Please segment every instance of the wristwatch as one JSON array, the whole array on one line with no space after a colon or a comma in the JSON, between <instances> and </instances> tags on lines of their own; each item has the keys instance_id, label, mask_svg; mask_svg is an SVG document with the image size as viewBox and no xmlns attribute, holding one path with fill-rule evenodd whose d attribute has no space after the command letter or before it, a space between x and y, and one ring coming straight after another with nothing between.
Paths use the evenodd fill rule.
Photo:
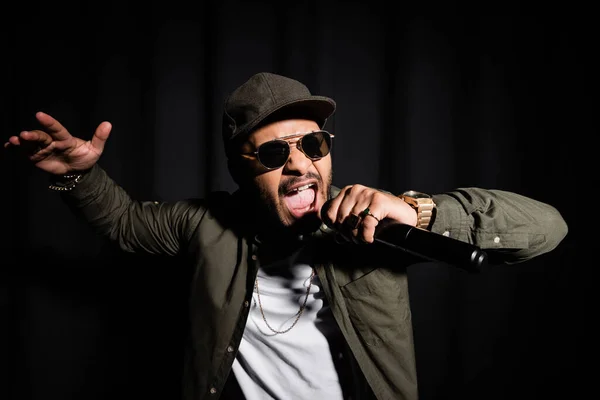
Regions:
<instances>
[{"instance_id":1,"label":"wristwatch","mask_svg":"<svg viewBox=\"0 0 600 400\"><path fill-rule=\"evenodd\" d=\"M417 223L416 227L422 229L427 229L430 223L436 206L431 195L413 190L409 190L401 194L399 197L412 207L417 213Z\"/></svg>"}]
</instances>

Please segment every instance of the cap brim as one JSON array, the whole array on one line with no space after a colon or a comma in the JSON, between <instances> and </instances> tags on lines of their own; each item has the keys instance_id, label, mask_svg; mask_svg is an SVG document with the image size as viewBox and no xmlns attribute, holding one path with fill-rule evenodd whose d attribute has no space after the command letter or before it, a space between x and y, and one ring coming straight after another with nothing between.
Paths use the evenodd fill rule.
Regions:
<instances>
[{"instance_id":1,"label":"cap brim","mask_svg":"<svg viewBox=\"0 0 600 400\"><path fill-rule=\"evenodd\" d=\"M321 96L311 96L310 98L298 99L282 104L267 110L258 116L252 121L245 126L233 137L239 137L247 134L266 124L286 119L306 119L313 120L318 123L321 129L323 129L329 117L335 112L336 106L335 101L327 97Z\"/></svg>"}]
</instances>

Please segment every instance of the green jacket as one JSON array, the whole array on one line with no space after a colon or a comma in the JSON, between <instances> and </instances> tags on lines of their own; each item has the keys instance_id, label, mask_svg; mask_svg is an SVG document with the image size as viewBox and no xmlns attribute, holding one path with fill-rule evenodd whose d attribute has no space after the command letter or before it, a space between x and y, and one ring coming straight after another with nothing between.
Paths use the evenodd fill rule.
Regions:
<instances>
[{"instance_id":1,"label":"green jacket","mask_svg":"<svg viewBox=\"0 0 600 400\"><path fill-rule=\"evenodd\" d=\"M96 165L72 191L63 195L72 209L98 232L116 242L123 251L183 257L193 268L189 299L190 333L184 368L183 393L186 400L217 399L223 391L241 340L252 297L254 280L260 264L251 226L245 218L238 193L215 192L200 200L187 200L171 203L134 201ZM328 235L316 233L319 240L309 242L316 247L318 256L315 269L334 316L356 362L377 399L418 399L417 379L406 267L417 260L408 254L377 246L338 244ZM465 188L433 196L438 208L431 230L473 244L500 255L502 263L516 263L553 250L567 234L567 226L560 214L552 206L510 192L473 188Z\"/></svg>"}]
</instances>

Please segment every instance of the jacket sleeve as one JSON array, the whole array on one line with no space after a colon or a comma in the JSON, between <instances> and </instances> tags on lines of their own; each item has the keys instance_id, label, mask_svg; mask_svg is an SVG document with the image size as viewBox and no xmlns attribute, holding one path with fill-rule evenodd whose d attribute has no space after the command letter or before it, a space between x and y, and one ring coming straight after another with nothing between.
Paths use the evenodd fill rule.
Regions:
<instances>
[{"instance_id":1,"label":"jacket sleeve","mask_svg":"<svg viewBox=\"0 0 600 400\"><path fill-rule=\"evenodd\" d=\"M558 246L568 232L567 224L558 211L550 205L512 192L474 188L460 188L454 191L433 196L437 207L434 221L431 231L473 244L491 253L505 263L510 264L525 261L539 255L549 252Z\"/></svg>"},{"instance_id":2,"label":"jacket sleeve","mask_svg":"<svg viewBox=\"0 0 600 400\"><path fill-rule=\"evenodd\" d=\"M95 165L83 178L72 191L63 193L63 198L70 209L92 227L95 232L118 244L121 249L128 252L140 252L152 254L175 255L181 252L206 211L201 202L188 200L171 203L165 203L149 201L134 201L124 189L116 184L101 167Z\"/></svg>"}]
</instances>

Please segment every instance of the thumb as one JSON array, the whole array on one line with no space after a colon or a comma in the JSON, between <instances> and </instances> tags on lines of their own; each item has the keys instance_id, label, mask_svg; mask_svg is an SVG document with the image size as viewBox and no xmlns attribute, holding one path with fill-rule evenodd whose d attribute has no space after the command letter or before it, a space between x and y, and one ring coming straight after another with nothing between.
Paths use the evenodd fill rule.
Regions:
<instances>
[{"instance_id":1,"label":"thumb","mask_svg":"<svg viewBox=\"0 0 600 400\"><path fill-rule=\"evenodd\" d=\"M97 128L91 140L91 145L99 154L103 151L105 144L109 136L112 129L112 124L107 121L103 121Z\"/></svg>"}]
</instances>

